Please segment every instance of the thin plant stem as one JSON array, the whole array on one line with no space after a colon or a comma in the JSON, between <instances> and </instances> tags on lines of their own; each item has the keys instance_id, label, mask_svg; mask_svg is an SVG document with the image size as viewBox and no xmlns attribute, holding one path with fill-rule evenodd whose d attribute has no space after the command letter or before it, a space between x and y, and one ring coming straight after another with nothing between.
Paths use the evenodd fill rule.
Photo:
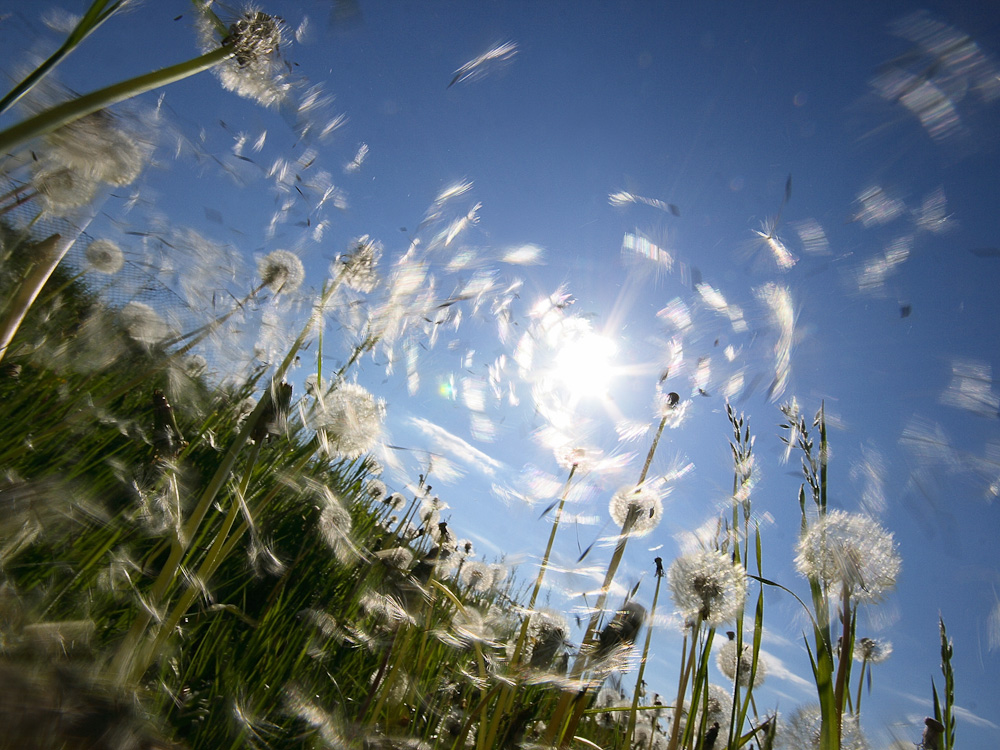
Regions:
<instances>
[{"instance_id":1,"label":"thin plant stem","mask_svg":"<svg viewBox=\"0 0 1000 750\"><path fill-rule=\"evenodd\" d=\"M109 0L94 0L87 12L83 15L60 47L42 63L17 84L13 89L0 100L0 113L7 110L36 85L82 42L95 31L123 5L126 0L117 0L107 9Z\"/></svg>"},{"instance_id":2,"label":"thin plant stem","mask_svg":"<svg viewBox=\"0 0 1000 750\"><path fill-rule=\"evenodd\" d=\"M863 658L858 681L855 708L855 714L860 717L860 713L862 698L862 690L866 669L870 672L870 667L867 653Z\"/></svg>"},{"instance_id":3,"label":"thin plant stem","mask_svg":"<svg viewBox=\"0 0 1000 750\"><path fill-rule=\"evenodd\" d=\"M701 622L700 615L692 626L690 651L681 665L678 688L670 737L667 750L676 750L680 738L679 734L680 724L684 706L687 683L691 669L694 663ZM687 635L682 643L682 655L685 647Z\"/></svg>"},{"instance_id":4,"label":"thin plant stem","mask_svg":"<svg viewBox=\"0 0 1000 750\"><path fill-rule=\"evenodd\" d=\"M151 593L151 607L156 608L176 578L183 557L209 509L230 475L240 453L275 396L270 392L281 382L338 285L343 275L342 270L334 280L326 285L309 321L305 325L271 378L272 388L267 389L247 419L217 468L215 473L204 490L198 503L179 534L175 534L169 555L154 583ZM138 614L112 662L112 675L137 679L139 677L129 665L132 660L130 650L142 640L144 634L152 619L150 608L144 608Z\"/></svg>"},{"instance_id":5,"label":"thin plant stem","mask_svg":"<svg viewBox=\"0 0 1000 750\"><path fill-rule=\"evenodd\" d=\"M75 98L46 110L0 132L0 154L8 153L34 138L45 135L86 116L117 103L186 78L211 68L233 56L234 52L231 47L221 46L196 58L136 77Z\"/></svg>"},{"instance_id":6,"label":"thin plant stem","mask_svg":"<svg viewBox=\"0 0 1000 750\"><path fill-rule=\"evenodd\" d=\"M661 585L663 577L662 560L658 556L655 560L656 568L656 583L647 625L645 641L636 681L626 736L626 747L631 747L633 742L640 691L646 666L651 642L652 626L655 615Z\"/></svg>"},{"instance_id":7,"label":"thin plant stem","mask_svg":"<svg viewBox=\"0 0 1000 750\"><path fill-rule=\"evenodd\" d=\"M519 667L521 657L527 638L530 622L547 569L561 517L578 464L573 463L560 495L560 499L555 512L551 530L533 590L528 602L526 614L521 626L510 664L515 668ZM516 696L512 685L504 685L488 729L485 735L491 747L501 720L510 709Z\"/></svg>"}]
</instances>

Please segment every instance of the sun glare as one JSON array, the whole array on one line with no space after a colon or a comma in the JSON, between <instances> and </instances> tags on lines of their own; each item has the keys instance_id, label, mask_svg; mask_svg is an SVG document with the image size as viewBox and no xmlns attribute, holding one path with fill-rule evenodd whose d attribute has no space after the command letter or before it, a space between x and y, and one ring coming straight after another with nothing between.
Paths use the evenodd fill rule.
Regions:
<instances>
[{"instance_id":1,"label":"sun glare","mask_svg":"<svg viewBox=\"0 0 1000 750\"><path fill-rule=\"evenodd\" d=\"M554 359L554 377L577 398L601 398L606 396L614 374L614 361L617 354L617 348L612 340L595 333L587 333L574 339L560 348Z\"/></svg>"}]
</instances>

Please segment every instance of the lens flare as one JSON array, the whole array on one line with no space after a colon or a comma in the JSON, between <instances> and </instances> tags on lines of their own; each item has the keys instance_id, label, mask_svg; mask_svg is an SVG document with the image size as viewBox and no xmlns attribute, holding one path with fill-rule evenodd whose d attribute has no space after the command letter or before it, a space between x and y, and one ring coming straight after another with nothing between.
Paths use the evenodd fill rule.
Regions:
<instances>
[{"instance_id":1,"label":"lens flare","mask_svg":"<svg viewBox=\"0 0 1000 750\"><path fill-rule=\"evenodd\" d=\"M617 348L613 341L598 334L589 332L578 336L561 347L555 356L553 366L555 379L561 383L573 396L580 398L600 398L606 396L613 378Z\"/></svg>"}]
</instances>

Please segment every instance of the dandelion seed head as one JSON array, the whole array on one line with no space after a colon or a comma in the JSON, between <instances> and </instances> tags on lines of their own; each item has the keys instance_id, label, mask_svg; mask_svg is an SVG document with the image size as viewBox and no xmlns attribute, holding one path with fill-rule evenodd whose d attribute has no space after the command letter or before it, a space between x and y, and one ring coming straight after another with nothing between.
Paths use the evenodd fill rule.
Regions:
<instances>
[{"instance_id":1,"label":"dandelion seed head","mask_svg":"<svg viewBox=\"0 0 1000 750\"><path fill-rule=\"evenodd\" d=\"M722 673L731 680L737 681L741 687L749 687L753 653L752 643L745 637L740 654L737 656L737 643L735 639L727 640L718 651L716 657L717 665ZM758 653L758 659L752 687L757 687L764 682L767 670L765 661L762 655Z\"/></svg>"},{"instance_id":2,"label":"dandelion seed head","mask_svg":"<svg viewBox=\"0 0 1000 750\"><path fill-rule=\"evenodd\" d=\"M688 399L682 401L676 392L665 392L658 387L654 404L657 415L666 420L666 427L677 428L686 420L692 401Z\"/></svg>"},{"instance_id":3,"label":"dandelion seed head","mask_svg":"<svg viewBox=\"0 0 1000 750\"><path fill-rule=\"evenodd\" d=\"M377 269L377 265L381 256L382 248L381 244L371 240L366 233L353 242L353 251L336 259L335 263L335 274L339 274L342 282L347 287L359 292L366 293L373 291L380 281Z\"/></svg>"},{"instance_id":4,"label":"dandelion seed head","mask_svg":"<svg viewBox=\"0 0 1000 750\"><path fill-rule=\"evenodd\" d=\"M880 600L886 592L894 588L901 565L901 560L894 543L892 534L883 529L879 523L868 516L833 509L811 524L798 543L795 564L800 574L809 579L817 579L832 587L846 586L858 601L871 602Z\"/></svg>"},{"instance_id":5,"label":"dandelion seed head","mask_svg":"<svg viewBox=\"0 0 1000 750\"><path fill-rule=\"evenodd\" d=\"M289 294L294 293L301 285L305 276L304 267L301 260L294 254L285 250L275 250L262 259L258 260L258 271L262 283L271 288L277 293L282 292Z\"/></svg>"},{"instance_id":6,"label":"dandelion seed head","mask_svg":"<svg viewBox=\"0 0 1000 750\"><path fill-rule=\"evenodd\" d=\"M385 418L385 403L357 384L342 383L327 395L321 408L317 409L314 425L317 430L323 430L327 435L331 451L348 459L355 459L370 450L381 436L382 424Z\"/></svg>"},{"instance_id":7,"label":"dandelion seed head","mask_svg":"<svg viewBox=\"0 0 1000 750\"><path fill-rule=\"evenodd\" d=\"M385 550L381 550L375 553L375 557L381 560L387 565L398 570L403 571L408 570L412 565L414 561L414 556L411 550L404 547L396 547Z\"/></svg>"},{"instance_id":8,"label":"dandelion seed head","mask_svg":"<svg viewBox=\"0 0 1000 750\"><path fill-rule=\"evenodd\" d=\"M866 661L872 664L878 664L886 661L893 651L892 642L864 637L859 639L855 642L854 653L854 660L863 662Z\"/></svg>"},{"instance_id":9,"label":"dandelion seed head","mask_svg":"<svg viewBox=\"0 0 1000 750\"><path fill-rule=\"evenodd\" d=\"M613 494L609 504L610 515L617 525L625 531L626 522L632 522L627 532L631 536L641 537L650 533L659 523L663 514L662 494L659 488L648 483L638 487L626 485Z\"/></svg>"},{"instance_id":10,"label":"dandelion seed head","mask_svg":"<svg viewBox=\"0 0 1000 750\"><path fill-rule=\"evenodd\" d=\"M596 709L609 709L622 708L626 706L625 698L619 691L608 686L602 686L596 695L592 706ZM606 710L598 715L598 723L605 727L612 727L622 722L623 718L627 720L628 713L624 711L614 711Z\"/></svg>"},{"instance_id":11,"label":"dandelion seed head","mask_svg":"<svg viewBox=\"0 0 1000 750\"><path fill-rule=\"evenodd\" d=\"M731 689L714 684L709 684L707 699L704 705L699 701L693 720L694 726L702 726L706 732L716 723L719 728L717 736L724 738L728 735L732 709Z\"/></svg>"},{"instance_id":12,"label":"dandelion seed head","mask_svg":"<svg viewBox=\"0 0 1000 750\"><path fill-rule=\"evenodd\" d=\"M77 171L64 167L37 170L31 182L42 198L49 213L55 216L62 216L91 202L99 189L99 182Z\"/></svg>"},{"instance_id":13,"label":"dandelion seed head","mask_svg":"<svg viewBox=\"0 0 1000 750\"><path fill-rule=\"evenodd\" d=\"M327 486L317 486L317 494L321 502L318 524L320 535L341 562L346 563L351 562L357 553L350 539L352 520L349 512L342 504L338 497Z\"/></svg>"},{"instance_id":14,"label":"dandelion seed head","mask_svg":"<svg viewBox=\"0 0 1000 750\"><path fill-rule=\"evenodd\" d=\"M789 719L778 724L776 748L783 750L818 750L821 746L821 734L822 720L820 708L817 704L806 704L796 709ZM869 746L855 718L845 714L842 723L841 750L868 750Z\"/></svg>"},{"instance_id":15,"label":"dandelion seed head","mask_svg":"<svg viewBox=\"0 0 1000 750\"><path fill-rule=\"evenodd\" d=\"M128 127L123 119L105 110L99 110L56 129L45 137L42 164L55 165L78 173L86 179L118 186L130 185L139 176L148 161L153 149L152 144L133 127Z\"/></svg>"},{"instance_id":16,"label":"dandelion seed head","mask_svg":"<svg viewBox=\"0 0 1000 750\"><path fill-rule=\"evenodd\" d=\"M166 323L160 315L148 305L140 302L129 302L121 311L123 326L129 336L134 340L148 346L152 346L166 338L170 332Z\"/></svg>"},{"instance_id":17,"label":"dandelion seed head","mask_svg":"<svg viewBox=\"0 0 1000 750\"><path fill-rule=\"evenodd\" d=\"M281 47L285 44L284 25L281 19L250 7L229 28L229 34L223 41L223 45L232 48L233 58L215 67L224 88L240 96L254 100L266 107L277 106L286 100L293 87L286 66L280 55ZM203 33L206 47L211 48L211 26Z\"/></svg>"},{"instance_id":18,"label":"dandelion seed head","mask_svg":"<svg viewBox=\"0 0 1000 750\"><path fill-rule=\"evenodd\" d=\"M406 507L407 503L406 499L401 493L393 493L383 499L383 502L388 512L400 512Z\"/></svg>"},{"instance_id":19,"label":"dandelion seed head","mask_svg":"<svg viewBox=\"0 0 1000 750\"><path fill-rule=\"evenodd\" d=\"M112 275L118 272L124 266L124 256L119 246L109 240L99 239L90 243L85 252L86 261L94 271L108 275Z\"/></svg>"},{"instance_id":20,"label":"dandelion seed head","mask_svg":"<svg viewBox=\"0 0 1000 750\"><path fill-rule=\"evenodd\" d=\"M495 582L494 570L486 563L478 561L466 561L461 570L460 577L463 586L469 588L475 593L486 593L492 588Z\"/></svg>"},{"instance_id":21,"label":"dandelion seed head","mask_svg":"<svg viewBox=\"0 0 1000 750\"><path fill-rule=\"evenodd\" d=\"M747 588L745 571L725 554L715 550L699 550L675 559L668 570L668 579L675 604L685 620L700 618L708 624L716 626L733 619L744 604Z\"/></svg>"},{"instance_id":22,"label":"dandelion seed head","mask_svg":"<svg viewBox=\"0 0 1000 750\"><path fill-rule=\"evenodd\" d=\"M381 480L375 479L370 479L365 484L362 491L365 498L372 502L379 502L385 499L387 492L386 486Z\"/></svg>"}]
</instances>

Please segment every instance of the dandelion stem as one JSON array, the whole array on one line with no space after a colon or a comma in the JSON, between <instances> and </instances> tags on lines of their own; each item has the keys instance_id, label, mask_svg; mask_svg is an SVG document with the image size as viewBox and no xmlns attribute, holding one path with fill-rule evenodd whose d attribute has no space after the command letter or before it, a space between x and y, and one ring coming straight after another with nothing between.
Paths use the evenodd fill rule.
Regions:
<instances>
[{"instance_id":1,"label":"dandelion stem","mask_svg":"<svg viewBox=\"0 0 1000 750\"><path fill-rule=\"evenodd\" d=\"M133 78L75 98L46 110L0 132L0 154L8 153L31 139L47 134L61 127L114 104L134 97L146 92L186 78L213 67L234 55L232 48L221 46L196 58Z\"/></svg>"},{"instance_id":2,"label":"dandelion stem","mask_svg":"<svg viewBox=\"0 0 1000 750\"><path fill-rule=\"evenodd\" d=\"M662 417L646 458L645 462L636 486L642 485L645 480L651 465L658 443L666 425L667 417Z\"/></svg>"},{"instance_id":3,"label":"dandelion stem","mask_svg":"<svg viewBox=\"0 0 1000 750\"><path fill-rule=\"evenodd\" d=\"M855 715L860 716L860 711L862 699L862 689L866 670L867 668L870 674L870 667L867 653L865 653L862 660L862 665L860 671L857 688L855 710Z\"/></svg>"},{"instance_id":4,"label":"dandelion stem","mask_svg":"<svg viewBox=\"0 0 1000 750\"><path fill-rule=\"evenodd\" d=\"M522 623L511 661L512 667L517 668L526 642L531 619L549 562L560 520L578 464L573 463L561 493L559 503L556 509L547 544L533 590L528 602L526 615ZM504 685L488 729L486 733L487 745L491 747L501 720L513 703L515 696L513 685Z\"/></svg>"},{"instance_id":5,"label":"dandelion stem","mask_svg":"<svg viewBox=\"0 0 1000 750\"><path fill-rule=\"evenodd\" d=\"M650 647L652 632L652 625L655 614L663 576L661 559L656 557L656 583L648 620L642 658L640 663L634 691L626 738L626 747L632 746L636 722L636 713L638 709L639 696Z\"/></svg>"},{"instance_id":6,"label":"dandelion stem","mask_svg":"<svg viewBox=\"0 0 1000 750\"><path fill-rule=\"evenodd\" d=\"M695 661L695 656L701 622L700 615L693 624L691 634L691 648L686 660L682 661L680 672L679 682L670 738L667 750L676 750L679 737L680 724L683 713L687 683L691 669ZM685 649L687 636L685 634L681 652L683 656Z\"/></svg>"}]
</instances>

